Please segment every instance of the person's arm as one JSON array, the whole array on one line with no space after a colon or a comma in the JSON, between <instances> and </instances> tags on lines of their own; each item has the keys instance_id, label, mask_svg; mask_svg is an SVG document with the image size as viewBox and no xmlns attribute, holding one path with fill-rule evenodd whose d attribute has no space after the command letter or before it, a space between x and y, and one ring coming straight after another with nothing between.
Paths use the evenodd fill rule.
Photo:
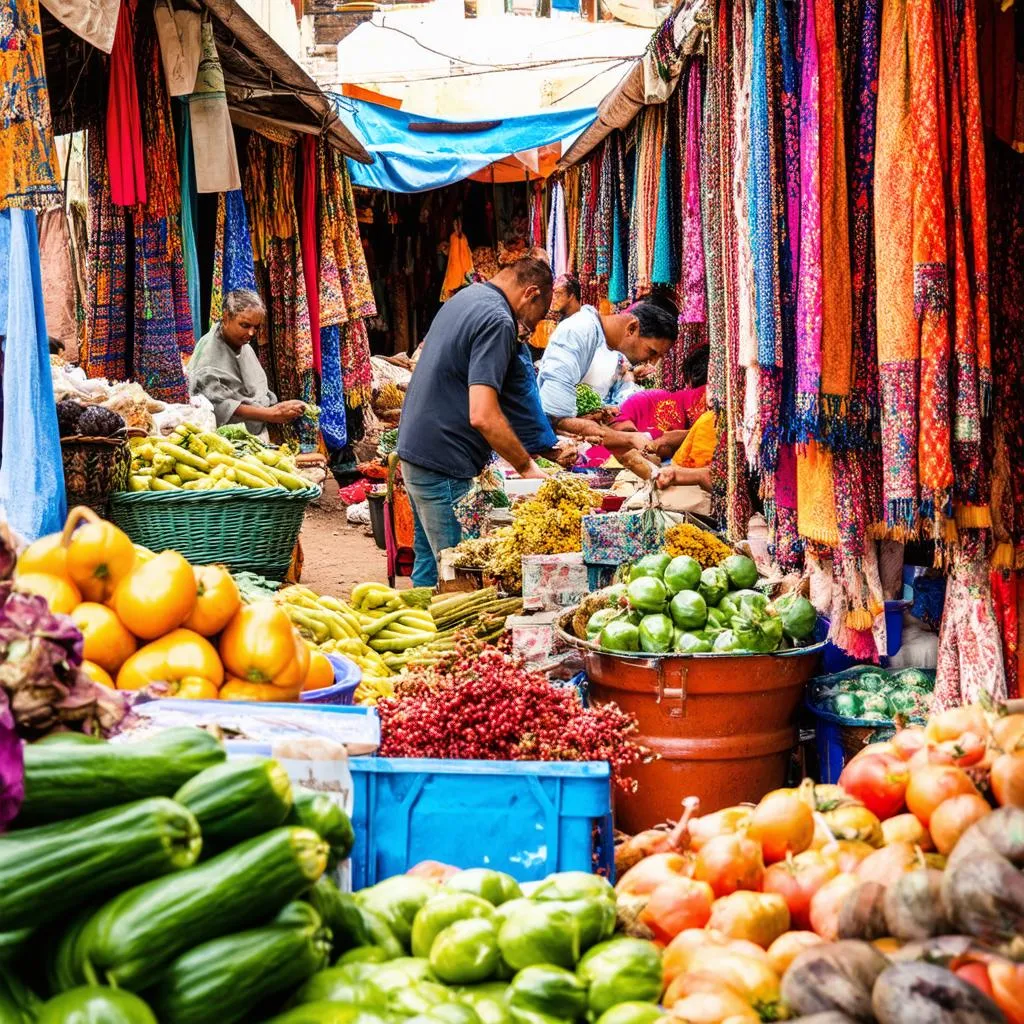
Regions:
<instances>
[{"instance_id":1,"label":"person's arm","mask_svg":"<svg viewBox=\"0 0 1024 1024\"><path fill-rule=\"evenodd\" d=\"M497 391L488 385L475 384L469 387L469 415L470 425L481 434L498 454L507 460L522 478L546 477L525 449L500 408Z\"/></svg>"},{"instance_id":2,"label":"person's arm","mask_svg":"<svg viewBox=\"0 0 1024 1024\"><path fill-rule=\"evenodd\" d=\"M233 414L237 419L274 424L281 424L293 422L304 414L306 408L304 402L293 400L278 403L268 407L239 403Z\"/></svg>"},{"instance_id":3,"label":"person's arm","mask_svg":"<svg viewBox=\"0 0 1024 1024\"><path fill-rule=\"evenodd\" d=\"M662 468L657 477L657 485L660 490L672 486L695 485L708 492L712 492L710 468L687 468L674 465Z\"/></svg>"}]
</instances>

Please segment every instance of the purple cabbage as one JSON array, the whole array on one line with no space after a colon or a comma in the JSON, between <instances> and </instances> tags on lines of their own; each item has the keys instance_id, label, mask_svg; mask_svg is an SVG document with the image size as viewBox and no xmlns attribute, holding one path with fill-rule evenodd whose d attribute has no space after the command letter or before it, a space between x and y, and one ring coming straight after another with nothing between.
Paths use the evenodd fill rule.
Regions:
<instances>
[{"instance_id":1,"label":"purple cabbage","mask_svg":"<svg viewBox=\"0 0 1024 1024\"><path fill-rule=\"evenodd\" d=\"M81 671L83 637L69 617L52 613L42 596L9 593L0 608L0 692L5 693L17 732L23 738L31 741L54 731L70 730L105 735L116 729L129 710L128 696L94 683Z\"/></svg>"},{"instance_id":2,"label":"purple cabbage","mask_svg":"<svg viewBox=\"0 0 1024 1024\"><path fill-rule=\"evenodd\" d=\"M22 743L15 729L15 723L5 691L0 690L0 833L15 818L20 809L24 794L24 780Z\"/></svg>"}]
</instances>

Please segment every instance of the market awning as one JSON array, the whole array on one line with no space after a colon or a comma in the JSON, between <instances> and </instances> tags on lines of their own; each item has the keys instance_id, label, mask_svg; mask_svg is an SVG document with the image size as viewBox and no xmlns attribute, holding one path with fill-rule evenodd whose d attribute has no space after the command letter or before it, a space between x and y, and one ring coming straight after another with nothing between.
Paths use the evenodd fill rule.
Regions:
<instances>
[{"instance_id":1,"label":"market awning","mask_svg":"<svg viewBox=\"0 0 1024 1024\"><path fill-rule=\"evenodd\" d=\"M654 34L645 54L638 59L623 79L599 105L596 119L568 148L558 167L564 169L582 160L613 131L627 127L644 106L666 102L678 82L680 62L673 77L665 78L656 56L659 38L680 56L691 56L702 51L705 31L710 25L712 13L708 0L681 0L673 13Z\"/></svg>"},{"instance_id":2,"label":"market awning","mask_svg":"<svg viewBox=\"0 0 1024 1024\"><path fill-rule=\"evenodd\" d=\"M178 6L207 10L212 17L218 54L224 74L229 110L238 124L258 129L260 121L295 131L320 135L352 159L365 164L373 159L338 117L329 98L310 77L235 0L178 0ZM109 0L93 4L89 18L82 14L82 5L70 0L47 0L42 18L51 106L64 131L85 128L94 99L81 96L82 90L89 92L88 71L102 71L95 43L102 49L112 40L111 16L116 24L116 3L108 17Z\"/></svg>"},{"instance_id":3,"label":"market awning","mask_svg":"<svg viewBox=\"0 0 1024 1024\"><path fill-rule=\"evenodd\" d=\"M563 152L593 120L596 112L592 107L579 110L540 112L534 115L472 122L443 121L347 96L332 95L342 122L364 141L375 162L371 165L349 165L354 185L410 194L446 186L470 177L491 181L485 169L496 165L493 181L524 180L536 166L538 172L551 166L551 147L558 145Z\"/></svg>"}]
</instances>

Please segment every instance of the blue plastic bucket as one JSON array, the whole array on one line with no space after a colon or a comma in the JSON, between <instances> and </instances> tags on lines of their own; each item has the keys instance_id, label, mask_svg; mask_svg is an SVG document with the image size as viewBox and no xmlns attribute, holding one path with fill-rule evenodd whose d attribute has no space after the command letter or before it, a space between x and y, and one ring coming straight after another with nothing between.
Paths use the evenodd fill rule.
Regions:
<instances>
[{"instance_id":1,"label":"blue plastic bucket","mask_svg":"<svg viewBox=\"0 0 1024 1024\"><path fill-rule=\"evenodd\" d=\"M305 703L339 705L353 705L355 691L361 681L362 673L360 667L344 656L333 654L325 655L334 667L335 681L333 685L316 690L306 691L300 694L300 702Z\"/></svg>"}]
</instances>

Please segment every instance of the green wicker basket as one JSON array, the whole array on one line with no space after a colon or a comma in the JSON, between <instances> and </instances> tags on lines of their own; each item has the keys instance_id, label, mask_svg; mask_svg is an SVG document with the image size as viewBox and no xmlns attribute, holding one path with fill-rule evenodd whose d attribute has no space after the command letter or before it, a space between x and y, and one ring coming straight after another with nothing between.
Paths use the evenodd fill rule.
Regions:
<instances>
[{"instance_id":1,"label":"green wicker basket","mask_svg":"<svg viewBox=\"0 0 1024 1024\"><path fill-rule=\"evenodd\" d=\"M176 550L194 564L223 564L235 572L246 571L283 581L288 571L307 505L322 493L319 487L291 491L284 488L236 489L216 491L144 492L120 492L112 495L110 501L110 519L136 543L158 552L167 549Z\"/></svg>"}]
</instances>

